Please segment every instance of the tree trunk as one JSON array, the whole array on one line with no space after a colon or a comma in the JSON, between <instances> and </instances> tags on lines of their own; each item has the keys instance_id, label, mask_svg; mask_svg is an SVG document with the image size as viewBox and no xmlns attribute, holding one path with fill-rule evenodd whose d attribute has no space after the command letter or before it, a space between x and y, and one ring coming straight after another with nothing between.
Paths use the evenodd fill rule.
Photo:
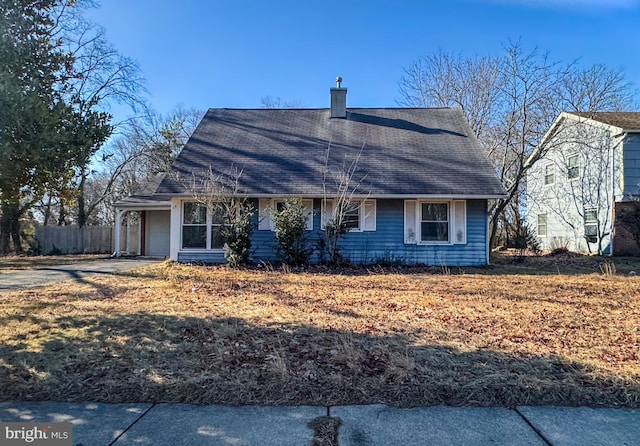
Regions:
<instances>
[{"instance_id":1,"label":"tree trunk","mask_svg":"<svg viewBox=\"0 0 640 446\"><path fill-rule=\"evenodd\" d=\"M85 202L84 191L86 180L86 176L83 171L81 178L78 188L77 205L77 222L78 226L82 228L86 225L87 221L87 215L85 207Z\"/></svg>"},{"instance_id":2,"label":"tree trunk","mask_svg":"<svg viewBox=\"0 0 640 446\"><path fill-rule=\"evenodd\" d=\"M60 208L60 212L57 224L59 226L65 226L67 225L66 218L65 203L63 199L61 197L59 204Z\"/></svg>"},{"instance_id":3,"label":"tree trunk","mask_svg":"<svg viewBox=\"0 0 640 446\"><path fill-rule=\"evenodd\" d=\"M11 243L13 240L13 251L20 254L22 251L19 226L20 210L18 203L12 203L2 202L0 220L0 249L4 255L12 252Z\"/></svg>"},{"instance_id":4,"label":"tree trunk","mask_svg":"<svg viewBox=\"0 0 640 446\"><path fill-rule=\"evenodd\" d=\"M45 207L43 221L43 226L47 226L49 221L51 217L51 211L52 199L50 194L48 197L47 203Z\"/></svg>"}]
</instances>

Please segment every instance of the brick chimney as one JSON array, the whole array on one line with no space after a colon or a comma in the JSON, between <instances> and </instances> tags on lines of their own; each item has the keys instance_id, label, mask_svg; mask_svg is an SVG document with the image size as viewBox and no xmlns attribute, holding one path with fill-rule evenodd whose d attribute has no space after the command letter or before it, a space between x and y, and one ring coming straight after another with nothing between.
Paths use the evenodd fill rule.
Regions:
<instances>
[{"instance_id":1,"label":"brick chimney","mask_svg":"<svg viewBox=\"0 0 640 446\"><path fill-rule=\"evenodd\" d=\"M337 88L330 88L331 101L330 118L346 118L346 99L347 89L341 87L342 79L341 77L337 77L336 80Z\"/></svg>"}]
</instances>

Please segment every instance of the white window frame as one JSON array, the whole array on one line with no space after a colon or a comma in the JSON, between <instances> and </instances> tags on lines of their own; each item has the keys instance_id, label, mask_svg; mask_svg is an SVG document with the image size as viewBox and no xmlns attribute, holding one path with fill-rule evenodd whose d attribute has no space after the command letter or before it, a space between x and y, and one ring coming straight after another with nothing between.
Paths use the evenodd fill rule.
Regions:
<instances>
[{"instance_id":1,"label":"white window frame","mask_svg":"<svg viewBox=\"0 0 640 446\"><path fill-rule=\"evenodd\" d=\"M377 201L374 199L352 199L349 203L357 203L358 217L358 228L351 228L347 231L356 233L363 232L375 232L377 229ZM333 214L335 199L328 198L322 200L321 223L321 229L324 231L327 221L334 216ZM373 214L372 219L372 224L370 228L366 228L366 216L367 218L366 209L367 205L371 206ZM330 216L327 215L327 205L326 201L330 201L331 203L330 207L332 215Z\"/></svg>"},{"instance_id":2,"label":"white window frame","mask_svg":"<svg viewBox=\"0 0 640 446\"><path fill-rule=\"evenodd\" d=\"M449 200L417 200L416 219L416 226L417 244L422 245L453 245L454 242L452 222L453 218L452 217L453 201ZM423 241L422 238L422 204L447 204L447 240L433 240Z\"/></svg>"},{"instance_id":3,"label":"white window frame","mask_svg":"<svg viewBox=\"0 0 640 446\"><path fill-rule=\"evenodd\" d=\"M212 233L213 225L212 210L216 207L191 200L183 200L181 206L181 216L180 239L180 251L200 251L223 252L223 248L212 248ZM184 247L184 241L183 239L184 235L183 228L186 226L205 226L206 234L206 240L205 247ZM190 224L185 225L184 221L185 211L185 207L187 203L192 203L206 207L206 223L194 225Z\"/></svg>"},{"instance_id":4,"label":"white window frame","mask_svg":"<svg viewBox=\"0 0 640 446\"><path fill-rule=\"evenodd\" d=\"M259 213L258 218L258 225L257 230L266 231L274 231L275 229L274 223L272 217L273 210L276 210L279 203L283 203L288 199L285 197L276 197L278 198L259 199L258 210ZM314 199L301 198L303 205L309 209L307 217L305 231L312 231L314 226Z\"/></svg>"},{"instance_id":5,"label":"white window frame","mask_svg":"<svg viewBox=\"0 0 640 446\"><path fill-rule=\"evenodd\" d=\"M551 164L545 164L543 167L543 184L545 187L552 186L555 182L555 168L554 164L550 163ZM547 181L548 178L552 179L550 180L552 181ZM550 170L550 172L547 171Z\"/></svg>"},{"instance_id":6,"label":"white window frame","mask_svg":"<svg viewBox=\"0 0 640 446\"><path fill-rule=\"evenodd\" d=\"M598 229L599 225L598 218L598 209L594 207L584 207L584 226L583 228L585 240L589 243L597 243L598 239ZM591 226L595 227L595 234L592 236L595 237L595 241L590 241L587 235L587 229L586 231L587 226ZM593 213L596 217L593 219L588 219L587 215Z\"/></svg>"},{"instance_id":7,"label":"white window frame","mask_svg":"<svg viewBox=\"0 0 640 446\"><path fill-rule=\"evenodd\" d=\"M573 154L567 157L567 178L569 181L573 181L579 179L580 175L580 158L579 154ZM571 166L571 160L573 159L577 159L577 163L575 166ZM576 169L577 173L575 176L571 176L572 169Z\"/></svg>"},{"instance_id":8,"label":"white window frame","mask_svg":"<svg viewBox=\"0 0 640 446\"><path fill-rule=\"evenodd\" d=\"M207 221L208 219L208 213L207 206L202 203L196 201L184 200L181 205L181 216L180 239L180 244L181 250L205 250L209 243L208 238L209 238ZM204 227L205 231L205 247L184 247L184 227ZM205 206L205 223L191 224L193 223L185 223L185 217L186 215L185 208L188 204L192 204L198 206Z\"/></svg>"},{"instance_id":9,"label":"white window frame","mask_svg":"<svg viewBox=\"0 0 640 446\"><path fill-rule=\"evenodd\" d=\"M547 237L548 231L548 217L547 213L539 213L538 215L537 213L536 226L536 233L538 237ZM541 234L540 229L541 226L545 227L544 228L544 234ZM544 219L544 225L543 223L542 225L540 221L541 217L545 218Z\"/></svg>"}]
</instances>

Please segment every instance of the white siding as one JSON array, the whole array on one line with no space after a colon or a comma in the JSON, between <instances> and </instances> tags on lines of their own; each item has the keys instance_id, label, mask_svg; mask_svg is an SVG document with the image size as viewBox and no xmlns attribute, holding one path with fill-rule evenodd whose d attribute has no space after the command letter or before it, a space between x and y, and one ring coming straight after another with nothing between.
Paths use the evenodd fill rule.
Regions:
<instances>
[{"instance_id":1,"label":"white siding","mask_svg":"<svg viewBox=\"0 0 640 446\"><path fill-rule=\"evenodd\" d=\"M542 248L548 250L560 247L567 247L571 250L583 252L608 252L610 242L612 206L613 201L622 194L620 171L622 149L621 138L615 137L607 129L570 121L570 124L563 125L556 139L543 159L537 162L527 175L527 220L530 228L535 231L537 226L537 216L542 213L547 213L547 237L539 237ZM598 209L599 228L601 235L601 243L587 243L584 237L584 208L594 208ZM568 179L568 158L579 154L580 162L580 173L577 179ZM551 185L544 185L544 168L551 163L555 166L555 182ZM612 179L612 172L616 173Z\"/></svg>"}]
</instances>

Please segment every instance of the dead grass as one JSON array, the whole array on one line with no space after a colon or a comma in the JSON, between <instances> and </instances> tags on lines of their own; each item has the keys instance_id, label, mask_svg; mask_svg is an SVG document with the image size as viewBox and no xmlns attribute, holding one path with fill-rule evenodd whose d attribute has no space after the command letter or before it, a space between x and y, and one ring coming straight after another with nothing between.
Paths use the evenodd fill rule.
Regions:
<instances>
[{"instance_id":1,"label":"dead grass","mask_svg":"<svg viewBox=\"0 0 640 446\"><path fill-rule=\"evenodd\" d=\"M167 262L139 271L140 277L102 276L81 284L65 283L42 288L0 294L0 400L87 400L113 402L185 402L203 404L305 404L321 405L383 403L401 406L442 404L489 405L549 404L640 407L640 279L625 271L638 266L633 259L616 260L616 274L601 274L597 258L588 258L589 265L574 266L564 274L552 273L559 265L512 264L502 258L494 267L451 271L451 276L428 269L329 272L321 269L299 273L180 265Z\"/></svg>"}]
</instances>

